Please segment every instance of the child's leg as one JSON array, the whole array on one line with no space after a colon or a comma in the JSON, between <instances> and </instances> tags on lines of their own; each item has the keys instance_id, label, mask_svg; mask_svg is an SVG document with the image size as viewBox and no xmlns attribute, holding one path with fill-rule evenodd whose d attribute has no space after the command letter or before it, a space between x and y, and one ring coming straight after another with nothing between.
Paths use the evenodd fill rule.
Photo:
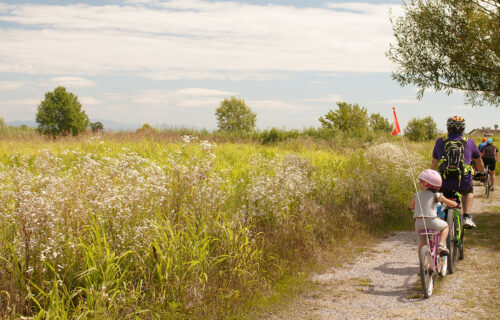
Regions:
<instances>
[{"instance_id":1,"label":"child's leg","mask_svg":"<svg viewBox=\"0 0 500 320\"><path fill-rule=\"evenodd\" d=\"M448 224L442 231L441 229L440 236L440 244L447 245L445 244L449 231L449 229Z\"/></svg>"}]
</instances>

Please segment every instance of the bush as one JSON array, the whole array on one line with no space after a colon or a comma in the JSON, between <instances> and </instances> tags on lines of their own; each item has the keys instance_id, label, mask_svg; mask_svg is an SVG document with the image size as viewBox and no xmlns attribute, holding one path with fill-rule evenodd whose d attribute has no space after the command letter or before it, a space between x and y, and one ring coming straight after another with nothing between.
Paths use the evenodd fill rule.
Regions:
<instances>
[{"instance_id":1,"label":"bush","mask_svg":"<svg viewBox=\"0 0 500 320\"><path fill-rule=\"evenodd\" d=\"M414 141L426 141L430 140L435 139L438 134L437 126L431 116L421 119L414 118L410 120L407 126L404 131L405 136L407 136L409 140Z\"/></svg>"},{"instance_id":2,"label":"bush","mask_svg":"<svg viewBox=\"0 0 500 320\"><path fill-rule=\"evenodd\" d=\"M349 104L345 102L337 102L338 109L334 111L330 110L324 117L320 117L319 120L324 128L333 132L339 131L346 135L359 137L365 135L368 129L369 120L366 108L361 107L357 104Z\"/></svg>"}]
</instances>

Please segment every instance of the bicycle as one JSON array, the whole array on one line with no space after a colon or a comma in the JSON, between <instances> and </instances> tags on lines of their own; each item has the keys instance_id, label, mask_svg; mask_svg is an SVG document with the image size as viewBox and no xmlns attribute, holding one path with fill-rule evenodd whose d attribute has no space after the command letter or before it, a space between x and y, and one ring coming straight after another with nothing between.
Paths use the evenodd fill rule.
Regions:
<instances>
[{"instance_id":1,"label":"bicycle","mask_svg":"<svg viewBox=\"0 0 500 320\"><path fill-rule=\"evenodd\" d=\"M419 232L420 235L425 235L428 240L428 244L426 244L421 248L419 260L420 268L420 276L424 297L428 298L432 295L434 284L434 277L438 274L443 278L447 273L447 269L448 259L438 253L438 245L440 240L439 231L424 229Z\"/></svg>"},{"instance_id":2,"label":"bicycle","mask_svg":"<svg viewBox=\"0 0 500 320\"><path fill-rule=\"evenodd\" d=\"M455 192L451 194L444 195L449 198L453 198L458 204L458 206L453 208L445 208L445 220L448 224L449 228L448 238L447 236L446 242L449 252L447 260L448 271L451 275L456 271L456 267L457 255L459 260L464 260L464 236L463 215L461 211L461 204L460 206L461 194Z\"/></svg>"},{"instance_id":3,"label":"bicycle","mask_svg":"<svg viewBox=\"0 0 500 320\"><path fill-rule=\"evenodd\" d=\"M491 184L491 175L487 164L485 167L484 180L483 180L485 188L485 194L486 198L488 198L492 187Z\"/></svg>"}]
</instances>

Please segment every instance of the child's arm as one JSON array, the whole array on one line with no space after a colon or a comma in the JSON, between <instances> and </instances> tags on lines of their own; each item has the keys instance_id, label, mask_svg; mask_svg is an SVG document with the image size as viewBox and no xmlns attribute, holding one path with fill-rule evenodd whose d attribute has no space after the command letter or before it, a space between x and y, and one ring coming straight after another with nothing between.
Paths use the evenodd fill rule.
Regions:
<instances>
[{"instance_id":1,"label":"child's arm","mask_svg":"<svg viewBox=\"0 0 500 320\"><path fill-rule=\"evenodd\" d=\"M458 203L456 201L449 199L445 197L441 194L440 197L439 201L444 204L448 207L450 208L454 208L458 206Z\"/></svg>"}]
</instances>

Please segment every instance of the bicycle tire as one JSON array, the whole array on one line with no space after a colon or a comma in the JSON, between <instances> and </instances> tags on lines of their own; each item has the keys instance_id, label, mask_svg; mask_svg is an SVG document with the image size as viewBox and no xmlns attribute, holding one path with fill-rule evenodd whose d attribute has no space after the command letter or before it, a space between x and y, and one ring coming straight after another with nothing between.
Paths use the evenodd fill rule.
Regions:
<instances>
[{"instance_id":1,"label":"bicycle tire","mask_svg":"<svg viewBox=\"0 0 500 320\"><path fill-rule=\"evenodd\" d=\"M464 258L464 239L465 235L464 231L465 229L463 223L463 215L461 212L457 215L459 215L460 227L461 232L460 233L460 241L458 253L458 258L459 260L463 260Z\"/></svg>"},{"instance_id":2,"label":"bicycle tire","mask_svg":"<svg viewBox=\"0 0 500 320\"><path fill-rule=\"evenodd\" d=\"M432 295L433 289L433 268L432 263L433 265L432 257L429 249L427 245L426 245L421 248L420 255L420 271L421 269L420 275L423 293L424 293L424 298L428 298Z\"/></svg>"},{"instance_id":3,"label":"bicycle tire","mask_svg":"<svg viewBox=\"0 0 500 320\"><path fill-rule=\"evenodd\" d=\"M485 181L485 192L486 198L488 198L490 193L491 185L491 176L488 170Z\"/></svg>"},{"instance_id":4,"label":"bicycle tire","mask_svg":"<svg viewBox=\"0 0 500 320\"><path fill-rule=\"evenodd\" d=\"M456 226L454 216L454 209L448 209L447 216L447 221L449 228L449 232L446 241L447 246L449 250L449 253L447 257L448 273L453 274L456 270L456 258L457 254L456 239Z\"/></svg>"},{"instance_id":5,"label":"bicycle tire","mask_svg":"<svg viewBox=\"0 0 500 320\"><path fill-rule=\"evenodd\" d=\"M439 263L441 263L441 269L439 273L439 274L441 277L445 277L448 272L447 273L448 269L447 264L448 260L447 257L439 257Z\"/></svg>"}]
</instances>

